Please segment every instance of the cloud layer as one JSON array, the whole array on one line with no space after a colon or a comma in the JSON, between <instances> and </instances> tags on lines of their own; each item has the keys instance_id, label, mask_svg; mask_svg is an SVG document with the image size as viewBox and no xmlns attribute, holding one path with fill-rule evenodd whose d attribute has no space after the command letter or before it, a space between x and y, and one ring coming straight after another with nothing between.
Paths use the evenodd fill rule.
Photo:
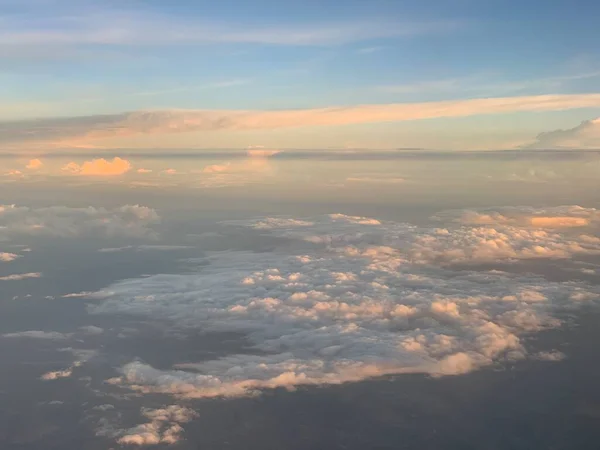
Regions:
<instances>
[{"instance_id":1,"label":"cloud layer","mask_svg":"<svg viewBox=\"0 0 600 450\"><path fill-rule=\"evenodd\" d=\"M157 223L160 219L157 213L153 209L137 205L128 205L112 209L90 207L84 208L76 208L57 206L34 208L12 205L0 205L0 239L21 235L68 237L78 236L109 237L119 236L134 237L152 237L156 234L152 231L151 226Z\"/></svg>"},{"instance_id":2,"label":"cloud layer","mask_svg":"<svg viewBox=\"0 0 600 450\"><path fill-rule=\"evenodd\" d=\"M557 283L536 275L498 271L470 271L458 268L458 264L576 256L580 254L600 254L600 242L577 227L577 233L545 230L532 218L549 216L549 210L516 210L502 213L522 218L514 224L491 223L473 225L450 221L445 228L432 228L339 214L308 219L274 218L228 224L253 228L258 232L296 242L297 254L238 252L217 253L197 273L160 275L121 281L94 295L104 301L90 310L95 313L124 313L169 320L173 327L194 332L228 331L245 332L254 346L254 351L202 362L177 364L170 369L157 369L139 360L122 366L122 375L110 382L144 393L166 393L184 397L242 396L255 394L263 389L315 384L336 384L389 374L420 372L436 375L457 375L496 363L527 358L526 335L561 325L557 313L600 299L598 289L578 282ZM596 210L574 207L557 208L559 215L594 216Z\"/></svg>"},{"instance_id":3,"label":"cloud layer","mask_svg":"<svg viewBox=\"0 0 600 450\"><path fill-rule=\"evenodd\" d=\"M419 103L366 105L297 110L264 111L252 110L176 110L140 111L109 115L50 119L26 120L0 123L0 142L13 144L37 142L52 145L86 145L90 142L110 138L127 137L149 134L166 134L198 131L274 129L309 126L330 126L415 120L446 117L462 117L483 114L498 114L522 111L553 111L600 106L600 94L579 94L575 95L551 95L474 99Z\"/></svg>"}]
</instances>

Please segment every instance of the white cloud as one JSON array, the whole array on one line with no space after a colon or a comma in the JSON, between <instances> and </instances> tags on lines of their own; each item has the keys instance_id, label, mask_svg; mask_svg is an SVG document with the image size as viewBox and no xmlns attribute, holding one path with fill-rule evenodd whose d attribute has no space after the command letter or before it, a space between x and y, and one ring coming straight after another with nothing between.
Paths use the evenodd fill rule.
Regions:
<instances>
[{"instance_id":1,"label":"white cloud","mask_svg":"<svg viewBox=\"0 0 600 450\"><path fill-rule=\"evenodd\" d=\"M378 104L307 109L285 110L170 110L140 111L111 115L14 121L9 124L0 124L0 141L18 143L37 141L41 144L63 146L67 144L88 145L93 141L108 138L122 138L139 135L181 133L198 131L276 129L309 126L332 126L386 122L394 122L446 117L463 117L484 114L498 114L529 111L556 111L583 108L600 107L600 94L575 94L571 95L551 95L487 98L416 103Z\"/></svg>"},{"instance_id":2,"label":"white cloud","mask_svg":"<svg viewBox=\"0 0 600 450\"><path fill-rule=\"evenodd\" d=\"M592 120L588 120L573 128L544 132L538 135L534 142L524 145L523 148L546 149L600 149L600 117Z\"/></svg>"},{"instance_id":3,"label":"white cloud","mask_svg":"<svg viewBox=\"0 0 600 450\"><path fill-rule=\"evenodd\" d=\"M67 237L75 236L112 237L116 236L137 237L152 237L156 234L149 228L160 220L155 210L137 205L128 205L113 209L89 207L85 208L75 208L60 206L55 206L36 208L12 205L0 205L0 236L27 235Z\"/></svg>"},{"instance_id":4,"label":"white cloud","mask_svg":"<svg viewBox=\"0 0 600 450\"><path fill-rule=\"evenodd\" d=\"M92 295L93 293L94 292L84 291L83 292L66 294L61 297L66 298L84 298Z\"/></svg>"},{"instance_id":5,"label":"white cloud","mask_svg":"<svg viewBox=\"0 0 600 450\"><path fill-rule=\"evenodd\" d=\"M72 334L68 334L51 331L50 332L37 330L26 331L3 334L2 337L7 338L23 338L34 339L57 340L62 340L70 338Z\"/></svg>"},{"instance_id":6,"label":"white cloud","mask_svg":"<svg viewBox=\"0 0 600 450\"><path fill-rule=\"evenodd\" d=\"M103 158L86 161L80 165L74 162L70 162L61 169L65 172L85 176L116 176L126 174L131 168L131 163L123 158L115 157L111 162Z\"/></svg>"},{"instance_id":7,"label":"white cloud","mask_svg":"<svg viewBox=\"0 0 600 450\"><path fill-rule=\"evenodd\" d=\"M137 173L144 174L153 172L152 171L151 169L139 168L138 170L137 168Z\"/></svg>"},{"instance_id":8,"label":"white cloud","mask_svg":"<svg viewBox=\"0 0 600 450\"><path fill-rule=\"evenodd\" d=\"M123 313L167 319L176 329L205 332L226 331L245 332L254 349L248 354L233 354L214 360L177 364L169 369L157 369L139 360L124 365L121 376L110 381L142 393L166 393L181 397L250 396L264 389L315 384L338 384L389 374L419 372L434 375L457 375L496 363L528 357L526 336L562 324L555 312L574 308L600 299L599 287L577 282L552 282L538 275L497 271L467 271L453 268L456 262L475 263L503 258L522 259L600 251L598 243L585 243L578 234L570 235L514 225L466 225L449 222L447 228L432 228L333 213L329 216L301 220L278 218L238 222L239 226L250 226L270 235L296 240L297 253L224 252L212 255L197 273L156 275L117 282L94 296L105 301L89 307L92 313ZM579 209L568 210L577 216Z\"/></svg>"},{"instance_id":9,"label":"white cloud","mask_svg":"<svg viewBox=\"0 0 600 450\"><path fill-rule=\"evenodd\" d=\"M4 262L8 262L13 261L21 256L17 254L5 252L0 252L0 261Z\"/></svg>"},{"instance_id":10,"label":"white cloud","mask_svg":"<svg viewBox=\"0 0 600 450\"><path fill-rule=\"evenodd\" d=\"M35 278L39 278L43 275L40 273L35 273L31 273L13 274L5 276L0 277L0 281L18 281L26 279Z\"/></svg>"},{"instance_id":11,"label":"white cloud","mask_svg":"<svg viewBox=\"0 0 600 450\"><path fill-rule=\"evenodd\" d=\"M100 327L90 325L88 326L84 326L79 328L80 331L86 334L93 335L97 335L102 334L104 333L104 329Z\"/></svg>"}]
</instances>

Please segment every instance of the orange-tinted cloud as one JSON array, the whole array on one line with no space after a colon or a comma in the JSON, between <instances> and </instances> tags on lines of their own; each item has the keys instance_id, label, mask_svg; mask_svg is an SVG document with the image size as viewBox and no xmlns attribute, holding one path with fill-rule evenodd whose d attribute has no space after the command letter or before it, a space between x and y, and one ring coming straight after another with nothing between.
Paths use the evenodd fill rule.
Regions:
<instances>
[{"instance_id":1,"label":"orange-tinted cloud","mask_svg":"<svg viewBox=\"0 0 600 450\"><path fill-rule=\"evenodd\" d=\"M585 108L600 107L600 94L550 95L485 98L431 102L338 106L322 108L287 110L170 110L138 111L119 114L18 121L0 125L0 142L22 143L35 141L53 146L76 142L81 147L97 140L155 134L167 134L200 131L229 130L266 130L310 126L333 126L387 122L395 122L450 117L463 117L488 114L500 114L530 111L555 111Z\"/></svg>"},{"instance_id":2,"label":"orange-tinted cloud","mask_svg":"<svg viewBox=\"0 0 600 450\"><path fill-rule=\"evenodd\" d=\"M115 176L124 174L131 169L131 163L123 158L116 157L111 161L107 160L103 158L86 161L80 165L74 162L70 162L62 168L63 171L72 173L77 175L90 176Z\"/></svg>"},{"instance_id":3,"label":"orange-tinted cloud","mask_svg":"<svg viewBox=\"0 0 600 450\"><path fill-rule=\"evenodd\" d=\"M40 168L43 164L43 162L39 159L31 159L27 165L26 166L27 169L32 170L36 170Z\"/></svg>"}]
</instances>

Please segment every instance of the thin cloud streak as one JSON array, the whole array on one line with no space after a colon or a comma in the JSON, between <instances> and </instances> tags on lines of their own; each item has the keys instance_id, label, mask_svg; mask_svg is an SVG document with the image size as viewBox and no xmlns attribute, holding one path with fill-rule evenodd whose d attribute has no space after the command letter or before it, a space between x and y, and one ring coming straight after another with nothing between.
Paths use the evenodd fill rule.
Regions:
<instances>
[{"instance_id":1,"label":"thin cloud streak","mask_svg":"<svg viewBox=\"0 0 600 450\"><path fill-rule=\"evenodd\" d=\"M549 95L491 98L415 103L380 104L289 110L164 110L128 112L120 114L16 121L0 123L0 142L14 144L37 142L51 146L88 145L92 141L110 138L125 138L141 135L167 134L200 131L235 130L267 130L311 126L337 126L386 122L395 122L439 118L463 117L488 114L500 114L516 112L551 111L600 107L600 93L571 95Z\"/></svg>"},{"instance_id":2,"label":"thin cloud streak","mask_svg":"<svg viewBox=\"0 0 600 450\"><path fill-rule=\"evenodd\" d=\"M70 12L32 21L15 19L7 22L0 33L0 40L5 48L46 46L117 45L154 45L231 43L302 46L336 45L380 38L408 37L417 35L445 33L463 27L464 23L458 20L416 21L394 22L380 20L376 21L328 22L299 24L291 23L278 25L238 23L226 23L213 20L200 21L122 10L97 10L77 13Z\"/></svg>"}]
</instances>

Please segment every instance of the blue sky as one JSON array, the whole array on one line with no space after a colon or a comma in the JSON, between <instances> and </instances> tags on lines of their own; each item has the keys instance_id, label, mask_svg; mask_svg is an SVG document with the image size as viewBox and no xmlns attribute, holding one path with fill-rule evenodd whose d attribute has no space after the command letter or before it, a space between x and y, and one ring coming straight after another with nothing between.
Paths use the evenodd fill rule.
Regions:
<instances>
[{"instance_id":1,"label":"blue sky","mask_svg":"<svg viewBox=\"0 0 600 450\"><path fill-rule=\"evenodd\" d=\"M416 103L488 98L586 94L597 94L600 80L600 58L597 54L599 3L592 1L472 1L312 0L288 2L270 0L178 1L141 0L136 1L0 0L0 120L23 120L40 117L90 116L151 109L242 110L310 109L337 106ZM421 134L440 133L438 141L423 139L423 146L445 147L451 148L506 147L528 142L539 133L559 128L571 129L600 115L599 103L588 108L573 106L540 112L489 114L478 120L473 113L462 118L390 121L384 126L352 124L336 130L320 127L312 135L310 146L348 146L340 136L345 133L363 146L397 147L418 145ZM209 136L209 145L228 147L263 142L269 146L303 147L309 141L297 130L291 130L283 140L264 130L253 136ZM186 133L164 139L165 145L189 145L199 139ZM487 145L477 144L483 129L495 136ZM124 142L125 147L143 145L135 142Z\"/></svg>"}]
</instances>

